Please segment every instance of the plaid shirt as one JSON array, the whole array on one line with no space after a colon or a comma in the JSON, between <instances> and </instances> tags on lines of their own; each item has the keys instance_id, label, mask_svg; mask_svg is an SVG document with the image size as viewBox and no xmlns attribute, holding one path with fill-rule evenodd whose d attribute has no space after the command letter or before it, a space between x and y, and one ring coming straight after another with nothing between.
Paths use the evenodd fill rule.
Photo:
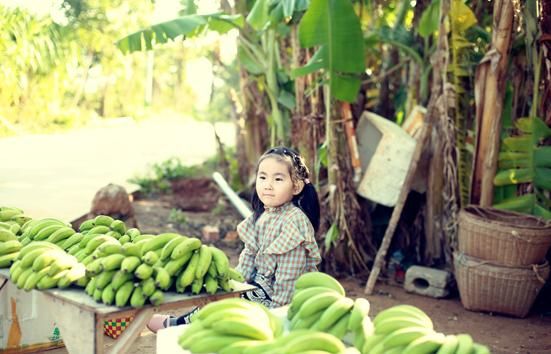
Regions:
<instances>
[{"instance_id":1,"label":"plaid shirt","mask_svg":"<svg viewBox=\"0 0 551 354\"><path fill-rule=\"evenodd\" d=\"M237 270L241 272L247 281L254 281L261 285L272 299L271 307L283 306L290 303L293 293L296 279L305 272L316 271L316 265L320 263L321 259L315 238L313 227L306 215L296 206L290 202L277 208L267 208L254 224L253 214L247 218L238 225L237 231L245 246L240 255Z\"/></svg>"}]
</instances>

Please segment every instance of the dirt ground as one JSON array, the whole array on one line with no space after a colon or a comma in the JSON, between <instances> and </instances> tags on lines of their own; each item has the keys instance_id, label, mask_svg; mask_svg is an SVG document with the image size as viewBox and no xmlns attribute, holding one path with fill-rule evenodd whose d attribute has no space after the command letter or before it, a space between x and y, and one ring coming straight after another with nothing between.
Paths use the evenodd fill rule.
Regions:
<instances>
[{"instance_id":1,"label":"dirt ground","mask_svg":"<svg viewBox=\"0 0 551 354\"><path fill-rule=\"evenodd\" d=\"M475 341L488 345L494 353L512 353L535 354L551 353L551 313L535 308L529 316L523 319L477 312L468 311L463 308L458 295L445 299L435 299L405 292L402 287L389 284L382 279L375 287L375 294L367 297L371 304L371 317L386 308L398 304L412 304L422 309L432 318L436 330L449 334L470 333ZM235 227L241 219L240 215L225 198L221 197L216 207L210 212L174 212L172 199L166 196L154 198L139 198L133 203L139 228L145 233L155 233L171 231L200 237L202 227L206 225L217 226L220 230L221 240L214 242L216 246L221 248L230 256L231 262L235 267L241 247L240 241L232 238ZM145 329L129 351L135 353L152 354L156 352L156 336ZM366 297L363 291L366 279L348 277L339 279L345 288L349 297ZM67 353L64 349L48 351L48 354L58 354ZM108 347L114 340L106 339Z\"/></svg>"}]
</instances>

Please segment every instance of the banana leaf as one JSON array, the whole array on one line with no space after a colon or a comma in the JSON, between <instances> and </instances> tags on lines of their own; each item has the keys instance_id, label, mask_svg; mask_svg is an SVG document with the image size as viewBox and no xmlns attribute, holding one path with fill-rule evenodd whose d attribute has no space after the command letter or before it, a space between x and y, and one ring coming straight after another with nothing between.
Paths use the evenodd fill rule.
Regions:
<instances>
[{"instance_id":1,"label":"banana leaf","mask_svg":"<svg viewBox=\"0 0 551 354\"><path fill-rule=\"evenodd\" d=\"M125 54L136 51L153 49L153 45L165 43L171 40L175 40L181 36L194 36L205 30L212 30L221 33L225 33L234 28L241 28L244 24L244 18L240 15L229 15L221 13L206 15L188 15L172 20L156 24L133 33L123 38L116 42L117 47Z\"/></svg>"},{"instance_id":2,"label":"banana leaf","mask_svg":"<svg viewBox=\"0 0 551 354\"><path fill-rule=\"evenodd\" d=\"M527 213L542 217L546 219L551 219L550 203L547 196L551 191L551 146L537 146L545 139L551 137L551 131L543 121L536 117L518 119L514 124L521 135L503 138L502 150L499 156L499 168L494 179L494 186L500 186L517 185L523 183L531 183L535 192L510 198L495 203L493 207Z\"/></svg>"},{"instance_id":3,"label":"banana leaf","mask_svg":"<svg viewBox=\"0 0 551 354\"><path fill-rule=\"evenodd\" d=\"M309 7L302 18L298 29L301 46L305 48L318 47L326 47L320 54L321 67L328 75L331 95L335 98L346 101L355 102L357 93L360 87L360 74L365 71L363 36L359 20L355 13L351 2L339 0L312 0ZM297 69L292 74L296 76L310 69Z\"/></svg>"}]
</instances>

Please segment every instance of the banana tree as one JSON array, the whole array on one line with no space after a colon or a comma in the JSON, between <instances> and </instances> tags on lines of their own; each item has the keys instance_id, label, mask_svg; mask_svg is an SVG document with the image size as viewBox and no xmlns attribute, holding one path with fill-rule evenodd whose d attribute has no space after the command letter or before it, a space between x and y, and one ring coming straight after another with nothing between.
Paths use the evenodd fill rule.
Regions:
<instances>
[{"instance_id":1,"label":"banana tree","mask_svg":"<svg viewBox=\"0 0 551 354\"><path fill-rule=\"evenodd\" d=\"M360 23L351 2L340 0L312 0L299 25L298 34L300 45L305 48L315 48L316 52L305 66L293 70L293 78L315 72L320 74L324 86L325 112L325 127L326 137L328 182L330 193L329 203L332 225L325 236L325 246L326 252L340 241L349 248L344 263L348 265L350 271L366 268L365 259L354 237L357 230L354 223L358 218L359 209L354 190L348 187L353 185L350 175L344 172L350 167L347 158L348 154L344 148L342 129L339 124L340 119L333 104L336 100L355 102L361 83L361 75L365 70L365 57L363 39Z\"/></svg>"}]
</instances>

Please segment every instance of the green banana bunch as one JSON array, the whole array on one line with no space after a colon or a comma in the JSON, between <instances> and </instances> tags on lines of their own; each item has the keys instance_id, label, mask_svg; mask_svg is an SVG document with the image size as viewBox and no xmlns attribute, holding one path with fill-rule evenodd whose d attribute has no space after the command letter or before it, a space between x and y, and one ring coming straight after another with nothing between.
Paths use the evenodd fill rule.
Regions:
<instances>
[{"instance_id":1,"label":"green banana bunch","mask_svg":"<svg viewBox=\"0 0 551 354\"><path fill-rule=\"evenodd\" d=\"M179 344L185 349L189 349L192 353L217 353L238 342L249 342L249 344L260 344L273 341L275 337L273 328L277 328L278 332L282 327L282 323L275 323L280 319L271 317L262 305L239 298L231 298L209 303L195 314L192 318L192 322L179 340Z\"/></svg>"}]
</instances>

